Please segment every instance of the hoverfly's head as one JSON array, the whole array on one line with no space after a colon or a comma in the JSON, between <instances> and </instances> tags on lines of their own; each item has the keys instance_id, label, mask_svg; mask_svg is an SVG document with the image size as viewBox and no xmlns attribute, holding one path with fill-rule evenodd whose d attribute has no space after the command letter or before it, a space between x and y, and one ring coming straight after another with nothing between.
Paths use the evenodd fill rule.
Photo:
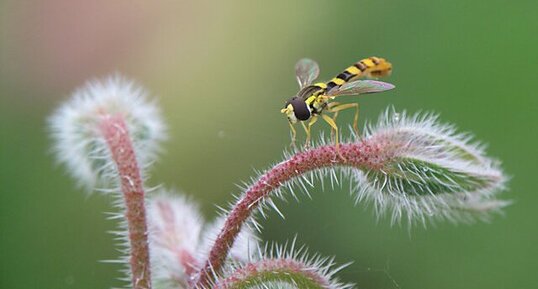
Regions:
<instances>
[{"instance_id":1,"label":"hoverfly's head","mask_svg":"<svg viewBox=\"0 0 538 289\"><path fill-rule=\"evenodd\" d=\"M288 117L289 122L293 124L299 121L304 121L309 119L311 115L310 109L306 103L302 98L298 97L294 97L287 101L284 107L280 112L284 114Z\"/></svg>"}]
</instances>

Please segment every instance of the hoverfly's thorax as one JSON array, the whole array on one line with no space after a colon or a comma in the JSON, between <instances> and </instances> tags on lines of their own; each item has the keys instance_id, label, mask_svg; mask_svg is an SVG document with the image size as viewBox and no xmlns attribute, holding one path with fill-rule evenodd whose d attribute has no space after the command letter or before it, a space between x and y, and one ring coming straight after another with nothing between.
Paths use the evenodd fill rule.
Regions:
<instances>
[{"instance_id":1,"label":"hoverfly's thorax","mask_svg":"<svg viewBox=\"0 0 538 289\"><path fill-rule=\"evenodd\" d=\"M321 113L326 107L330 98L325 95L320 95L316 97L315 97L314 101L311 104L312 110L314 114L321 114Z\"/></svg>"},{"instance_id":2,"label":"hoverfly's thorax","mask_svg":"<svg viewBox=\"0 0 538 289\"><path fill-rule=\"evenodd\" d=\"M303 99L310 110L312 114L319 115L323 109L326 105L326 101L321 99L326 99L322 96L326 91L327 87L325 83L322 82L310 85L300 90L297 96Z\"/></svg>"}]
</instances>

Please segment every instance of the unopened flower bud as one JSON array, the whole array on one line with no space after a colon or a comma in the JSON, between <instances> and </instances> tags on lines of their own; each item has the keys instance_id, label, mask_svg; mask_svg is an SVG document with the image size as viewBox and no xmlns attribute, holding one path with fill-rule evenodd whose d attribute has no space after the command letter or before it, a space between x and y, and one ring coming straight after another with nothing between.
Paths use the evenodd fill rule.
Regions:
<instances>
[{"instance_id":1,"label":"unopened flower bud","mask_svg":"<svg viewBox=\"0 0 538 289\"><path fill-rule=\"evenodd\" d=\"M367 166L356 172L358 200L365 198L373 201L378 212L388 209L392 211L393 221L398 221L405 213L410 221L419 220L424 221L425 217L444 218L451 220L471 220L475 217L486 218L489 212L496 211L508 203L494 199L496 193L503 189L506 179L497 161L487 157L482 147L471 142L468 135L457 134L452 126L438 124L436 116L428 115L408 117L403 113L398 114L388 111L380 117L378 124L370 128L362 143L371 149L369 153L378 157L377 165Z\"/></svg>"},{"instance_id":2,"label":"unopened flower bud","mask_svg":"<svg viewBox=\"0 0 538 289\"><path fill-rule=\"evenodd\" d=\"M164 127L159 110L153 102L148 102L146 98L147 93L134 83L118 75L103 80L89 82L74 92L70 100L65 103L50 117L49 121L54 143L54 149L57 159L67 166L69 173L83 186L91 190L97 185L107 184L111 179L115 179L117 175L113 169L114 165L111 161L110 152L103 137L100 125L106 117L120 117L125 123L134 147L137 159L141 167L146 167L154 160L160 141L165 138Z\"/></svg>"}]
</instances>

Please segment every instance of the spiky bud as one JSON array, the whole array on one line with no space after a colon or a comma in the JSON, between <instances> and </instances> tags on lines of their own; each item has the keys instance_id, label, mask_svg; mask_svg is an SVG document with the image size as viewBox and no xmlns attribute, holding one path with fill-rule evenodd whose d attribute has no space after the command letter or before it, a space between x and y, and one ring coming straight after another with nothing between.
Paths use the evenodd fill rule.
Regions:
<instances>
[{"instance_id":1,"label":"spiky bud","mask_svg":"<svg viewBox=\"0 0 538 289\"><path fill-rule=\"evenodd\" d=\"M212 245L224 223L224 218L220 217L211 223L205 225L197 204L178 193L171 193L162 188L148 201L148 216L152 271L154 275L154 283L157 287L161 286L177 288L187 288L191 279L200 267L201 263L206 257ZM239 235L231 250L230 256L232 263L243 263L248 261L259 251L257 235L249 228L245 227Z\"/></svg>"},{"instance_id":2,"label":"spiky bud","mask_svg":"<svg viewBox=\"0 0 538 289\"><path fill-rule=\"evenodd\" d=\"M115 75L100 81L91 81L75 91L70 100L65 103L50 117L49 122L54 143L54 151L58 160L68 168L68 172L76 179L79 184L91 190L97 185L106 185L112 180L116 180L117 175L114 170L114 165L100 125L105 117L120 116L125 123L131 137L137 160L141 167L146 167L154 160L160 141L165 138L164 127L159 110L155 104L146 100L146 91L134 83L118 75Z\"/></svg>"},{"instance_id":3,"label":"spiky bud","mask_svg":"<svg viewBox=\"0 0 538 289\"><path fill-rule=\"evenodd\" d=\"M264 249L260 249L258 255L248 262L243 264L232 263L227 265L223 270L222 278L221 276L206 288L219 289L258 288L284 288L327 289L348 289L353 287L352 284L341 283L334 275L342 269L348 266L350 263L340 266L336 266L333 258L322 257L318 255L309 256L305 247L296 248L294 239L288 249L287 244L283 245L266 245Z\"/></svg>"},{"instance_id":4,"label":"spiky bud","mask_svg":"<svg viewBox=\"0 0 538 289\"><path fill-rule=\"evenodd\" d=\"M368 158L376 160L375 165L363 166L353 172L357 183L356 190L358 200L366 199L374 202L377 213L388 210L392 212L392 221L397 221L405 214L409 222L419 221L424 222L428 219L442 219L470 221L476 218L487 219L489 213L497 211L509 203L505 201L495 200L495 195L505 187L506 178L499 166L499 162L486 156L482 145L473 143L471 135L457 134L453 126L438 123L436 115L424 114L407 117L405 112L397 113L388 109L380 118L376 125L369 127L362 142L364 146L370 148L364 152Z\"/></svg>"},{"instance_id":5,"label":"spiky bud","mask_svg":"<svg viewBox=\"0 0 538 289\"><path fill-rule=\"evenodd\" d=\"M150 242L151 257L155 284L167 284L171 287L187 288L189 276L193 274L198 266L196 257L203 225L203 219L200 214L197 204L180 195L167 193L162 189L157 195L149 200L148 207L149 238Z\"/></svg>"}]
</instances>

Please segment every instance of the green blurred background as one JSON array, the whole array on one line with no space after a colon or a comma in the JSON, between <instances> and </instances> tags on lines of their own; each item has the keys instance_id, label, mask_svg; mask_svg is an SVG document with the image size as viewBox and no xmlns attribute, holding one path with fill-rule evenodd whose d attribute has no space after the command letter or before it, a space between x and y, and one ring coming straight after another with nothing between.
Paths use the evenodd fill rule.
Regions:
<instances>
[{"instance_id":1,"label":"green blurred background","mask_svg":"<svg viewBox=\"0 0 538 289\"><path fill-rule=\"evenodd\" d=\"M358 59L373 55L385 57L394 64L394 74L387 80L397 85L397 90L361 99L361 121L372 120L389 104L414 112L421 110L441 112L442 120L456 124L463 131L470 131L489 144L489 153L503 161L503 167L512 177L506 198L515 200L503 216L496 216L491 223L479 223L471 226L442 223L428 229L391 226L386 218L377 222L370 209L353 205L345 183L342 189L313 191L313 201L303 196L300 204L278 202L287 220L273 213L264 223L264 240L283 241L298 236L299 243L307 244L313 252L336 256L339 263L355 262L338 275L344 281L357 283L359 288L538 288L538 248L536 179L537 167L537 127L538 2L534 1L226 1L84 1L58 0L50 1L0 1L0 148L0 288L107 288L123 284L116 280L118 266L98 262L118 256L112 237L105 232L116 227L103 213L112 210L109 196L83 194L61 168L53 164L45 118L85 80L119 71L139 81L158 97L169 127L170 139L164 146L167 152L153 170L150 185L163 183L186 192L199 202L207 218L215 217L215 205L225 205L238 190L234 185L253 176L253 169L264 169L281 158L282 152L289 142L288 125L278 109L297 89L293 72L295 61L304 56L316 59L321 64L323 80L329 78ZM352 112L341 114L340 123L351 122Z\"/></svg>"}]
</instances>

